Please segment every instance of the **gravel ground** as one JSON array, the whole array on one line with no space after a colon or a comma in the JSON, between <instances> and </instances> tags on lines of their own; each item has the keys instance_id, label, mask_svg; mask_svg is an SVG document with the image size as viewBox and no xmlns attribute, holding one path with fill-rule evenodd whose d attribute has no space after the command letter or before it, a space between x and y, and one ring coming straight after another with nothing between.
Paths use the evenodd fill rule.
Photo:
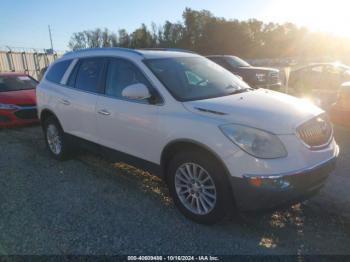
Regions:
<instances>
[{"instance_id":1,"label":"gravel ground","mask_svg":"<svg viewBox=\"0 0 350 262\"><path fill-rule=\"evenodd\" d=\"M336 171L330 178L321 193L305 203L275 212L269 212L242 214L240 218L227 220L214 226L205 226L196 224L184 218L174 206L162 181L146 173L123 164L111 163L89 153L83 153L69 161L59 162L50 158L45 148L41 129L35 126L23 128L0 130L0 254L115 254L151 255L162 254L213 254L217 255L236 254L350 254L350 131L340 128L336 128L336 137L341 147L341 153Z\"/></svg>"}]
</instances>

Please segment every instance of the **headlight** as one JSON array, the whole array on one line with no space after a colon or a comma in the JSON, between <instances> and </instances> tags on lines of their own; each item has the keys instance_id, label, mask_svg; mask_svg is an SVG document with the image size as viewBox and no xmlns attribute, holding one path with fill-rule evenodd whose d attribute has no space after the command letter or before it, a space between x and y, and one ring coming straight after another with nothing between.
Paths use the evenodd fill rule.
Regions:
<instances>
[{"instance_id":1,"label":"headlight","mask_svg":"<svg viewBox=\"0 0 350 262\"><path fill-rule=\"evenodd\" d=\"M0 103L0 111L1 109L4 110L11 110L18 109L18 106L17 106L13 104L8 104Z\"/></svg>"},{"instance_id":2,"label":"headlight","mask_svg":"<svg viewBox=\"0 0 350 262\"><path fill-rule=\"evenodd\" d=\"M233 142L243 150L249 154L253 155L254 157L267 159L280 158L287 156L287 152L283 144L277 136L273 134L257 129L245 126L232 124L220 126L221 131Z\"/></svg>"},{"instance_id":3,"label":"headlight","mask_svg":"<svg viewBox=\"0 0 350 262\"><path fill-rule=\"evenodd\" d=\"M264 73L256 73L256 77L258 81L262 82L266 81L266 74Z\"/></svg>"}]
</instances>

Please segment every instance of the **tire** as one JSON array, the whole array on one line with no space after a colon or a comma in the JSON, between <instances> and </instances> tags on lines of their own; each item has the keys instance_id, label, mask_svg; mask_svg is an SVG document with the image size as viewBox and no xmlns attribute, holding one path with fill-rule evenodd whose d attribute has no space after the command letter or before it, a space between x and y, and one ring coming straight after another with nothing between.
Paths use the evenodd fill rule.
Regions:
<instances>
[{"instance_id":1,"label":"tire","mask_svg":"<svg viewBox=\"0 0 350 262\"><path fill-rule=\"evenodd\" d=\"M56 159L59 160L66 160L71 155L72 151L72 143L68 140L70 140L67 134L65 134L57 119L54 116L47 118L43 124L43 128L45 139L46 145L51 156Z\"/></svg>"},{"instance_id":2,"label":"tire","mask_svg":"<svg viewBox=\"0 0 350 262\"><path fill-rule=\"evenodd\" d=\"M184 216L198 223L205 224L213 224L219 222L227 216L234 208L234 204L232 192L228 182L226 172L221 163L210 155L199 151L190 151L175 155L169 162L167 170L167 183L175 204ZM187 183L186 174L189 175L191 169L195 176L191 183Z\"/></svg>"}]
</instances>

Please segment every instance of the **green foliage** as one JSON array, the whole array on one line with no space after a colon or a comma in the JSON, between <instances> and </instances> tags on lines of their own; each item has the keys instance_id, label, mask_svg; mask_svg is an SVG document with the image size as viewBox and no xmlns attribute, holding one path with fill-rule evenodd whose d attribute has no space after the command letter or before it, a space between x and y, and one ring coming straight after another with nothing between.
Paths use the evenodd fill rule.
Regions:
<instances>
[{"instance_id":1,"label":"green foliage","mask_svg":"<svg viewBox=\"0 0 350 262\"><path fill-rule=\"evenodd\" d=\"M132 48L147 48L158 47L181 48L189 49L202 54L233 54L247 58L313 57L323 57L327 56L333 59L341 58L350 53L350 40L345 38L337 37L327 33L311 32L305 28L297 26L291 23L280 24L274 23L266 23L253 19L245 21L231 20L213 16L209 11L205 10L198 11L186 8L182 14L183 21L174 23L167 20L163 25L158 26L152 22L151 31L144 23L130 34L124 29L120 29L117 34L111 32L107 29L102 30L98 29L79 32L73 34L69 43L69 48L73 50L82 48L99 47L113 47L118 46Z\"/></svg>"}]
</instances>

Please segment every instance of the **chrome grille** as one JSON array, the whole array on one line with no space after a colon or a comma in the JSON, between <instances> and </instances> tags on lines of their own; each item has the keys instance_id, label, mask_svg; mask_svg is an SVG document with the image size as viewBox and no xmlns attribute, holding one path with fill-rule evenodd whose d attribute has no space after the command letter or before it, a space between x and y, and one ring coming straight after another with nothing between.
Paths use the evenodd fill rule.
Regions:
<instances>
[{"instance_id":1,"label":"chrome grille","mask_svg":"<svg viewBox=\"0 0 350 262\"><path fill-rule=\"evenodd\" d=\"M268 83L271 84L275 84L280 82L279 73L280 72L271 71L270 73L269 71Z\"/></svg>"},{"instance_id":2,"label":"chrome grille","mask_svg":"<svg viewBox=\"0 0 350 262\"><path fill-rule=\"evenodd\" d=\"M270 72L269 74L271 78L278 78L279 77L279 73L277 72Z\"/></svg>"},{"instance_id":3,"label":"chrome grille","mask_svg":"<svg viewBox=\"0 0 350 262\"><path fill-rule=\"evenodd\" d=\"M333 131L331 123L325 115L322 115L315 118L314 118L298 127L297 129L297 133L301 140L310 147L314 149L315 149L328 145L328 144L331 140L333 136Z\"/></svg>"}]
</instances>

